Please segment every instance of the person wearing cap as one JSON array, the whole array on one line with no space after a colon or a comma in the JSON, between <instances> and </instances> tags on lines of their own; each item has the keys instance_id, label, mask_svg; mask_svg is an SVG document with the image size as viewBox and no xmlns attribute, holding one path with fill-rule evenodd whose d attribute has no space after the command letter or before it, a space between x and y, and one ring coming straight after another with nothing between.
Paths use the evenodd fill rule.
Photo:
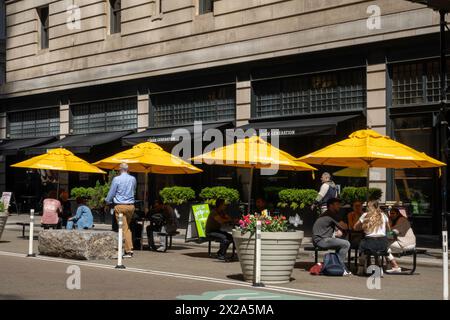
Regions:
<instances>
[{"instance_id":1,"label":"person wearing cap","mask_svg":"<svg viewBox=\"0 0 450 320\"><path fill-rule=\"evenodd\" d=\"M412 229L409 221L405 213L394 207L390 210L389 215L389 221L391 228L391 233L393 234L393 238L389 240L389 245L388 252L389 254L388 259L391 265L391 269L387 270L388 273L398 273L402 271L395 259L392 253L401 253L401 252L414 249L416 246L416 238Z\"/></svg>"},{"instance_id":2,"label":"person wearing cap","mask_svg":"<svg viewBox=\"0 0 450 320\"><path fill-rule=\"evenodd\" d=\"M313 226L313 244L318 247L324 249L334 249L339 257L343 265L351 244L346 239L342 239L343 235L343 231L347 230L348 228L347 224L342 221L338 221L340 206L340 200L336 198L330 198L327 202L327 209L316 221ZM351 273L347 270L345 274L347 275Z\"/></svg>"},{"instance_id":3,"label":"person wearing cap","mask_svg":"<svg viewBox=\"0 0 450 320\"><path fill-rule=\"evenodd\" d=\"M122 225L125 242L125 251L124 258L131 258L133 255L133 244L131 231L129 227L135 210L135 195L137 183L135 177L134 177L128 173L128 164L122 163L120 166L120 174L113 179L109 192L105 200L107 204L114 204L114 212L117 222L120 214L123 213L123 225Z\"/></svg>"},{"instance_id":4,"label":"person wearing cap","mask_svg":"<svg viewBox=\"0 0 450 320\"><path fill-rule=\"evenodd\" d=\"M77 197L76 201L78 205L78 207L75 216L72 217L67 220L66 230L72 230L74 226L75 223L76 225L78 230L88 229L93 227L93 217L92 213L90 209L86 204L86 199L82 197Z\"/></svg>"},{"instance_id":5,"label":"person wearing cap","mask_svg":"<svg viewBox=\"0 0 450 320\"><path fill-rule=\"evenodd\" d=\"M322 184L318 194L315 200L315 204L311 208L314 209L314 207L318 205L320 208L322 213L326 211L327 209L327 201L333 198L337 198L337 188L335 184L332 180L331 178L331 174L327 172L324 172L321 177L321 180Z\"/></svg>"}]
</instances>

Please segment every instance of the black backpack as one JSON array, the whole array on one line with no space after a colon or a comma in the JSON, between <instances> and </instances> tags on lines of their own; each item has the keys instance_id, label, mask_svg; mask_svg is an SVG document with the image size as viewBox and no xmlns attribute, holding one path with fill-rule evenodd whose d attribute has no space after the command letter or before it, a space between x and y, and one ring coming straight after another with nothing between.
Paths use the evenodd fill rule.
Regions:
<instances>
[{"instance_id":1,"label":"black backpack","mask_svg":"<svg viewBox=\"0 0 450 320\"><path fill-rule=\"evenodd\" d=\"M324 260L323 267L321 272L323 275L334 276L343 276L343 275L345 271L345 267L343 263L339 257L336 253L327 253L324 258Z\"/></svg>"}]
</instances>

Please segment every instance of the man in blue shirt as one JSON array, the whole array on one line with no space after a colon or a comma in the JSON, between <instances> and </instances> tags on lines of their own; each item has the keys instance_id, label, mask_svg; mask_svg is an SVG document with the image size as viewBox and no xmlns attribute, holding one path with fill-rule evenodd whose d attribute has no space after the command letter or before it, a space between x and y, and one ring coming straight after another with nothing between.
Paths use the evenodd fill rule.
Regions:
<instances>
[{"instance_id":1,"label":"man in blue shirt","mask_svg":"<svg viewBox=\"0 0 450 320\"><path fill-rule=\"evenodd\" d=\"M67 230L72 230L75 223L76 223L78 231L79 230L80 230L92 228L93 224L93 217L92 213L90 209L85 203L85 199L79 196L76 200L78 205L77 212L76 210L76 215L68 219L66 227Z\"/></svg>"},{"instance_id":2,"label":"man in blue shirt","mask_svg":"<svg viewBox=\"0 0 450 320\"><path fill-rule=\"evenodd\" d=\"M120 165L120 175L113 179L109 192L106 199L106 204L114 204L114 211L117 222L120 213L123 213L123 231L125 242L125 251L124 258L131 258L133 254L132 234L129 228L135 209L134 202L135 204L135 194L137 183L135 178L128 173L128 166L125 162Z\"/></svg>"}]
</instances>

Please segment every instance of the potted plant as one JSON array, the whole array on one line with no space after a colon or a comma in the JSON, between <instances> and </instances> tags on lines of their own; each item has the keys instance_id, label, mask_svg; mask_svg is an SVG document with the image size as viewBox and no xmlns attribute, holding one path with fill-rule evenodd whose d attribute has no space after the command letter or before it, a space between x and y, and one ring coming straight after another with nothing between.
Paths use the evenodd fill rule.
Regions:
<instances>
[{"instance_id":1,"label":"potted plant","mask_svg":"<svg viewBox=\"0 0 450 320\"><path fill-rule=\"evenodd\" d=\"M261 282L268 284L276 284L289 282L304 235L303 231L295 231L288 229L288 222L285 216L270 216L265 211L261 215L255 214L244 215L239 222L239 227L233 231L233 235L243 275L245 281L250 282L254 281L254 262L255 234L257 221L261 220Z\"/></svg>"},{"instance_id":2,"label":"potted plant","mask_svg":"<svg viewBox=\"0 0 450 320\"><path fill-rule=\"evenodd\" d=\"M236 217L240 217L242 211L239 205L240 195L237 189L220 186L214 187L207 187L201 190L199 196L203 201L211 206L215 206L216 200L220 198L224 200L227 205L227 213L231 216Z\"/></svg>"},{"instance_id":3,"label":"potted plant","mask_svg":"<svg viewBox=\"0 0 450 320\"><path fill-rule=\"evenodd\" d=\"M0 240L2 235L2 234L6 225L6 224L8 217L8 211L4 204L2 200L0 200Z\"/></svg>"},{"instance_id":4,"label":"potted plant","mask_svg":"<svg viewBox=\"0 0 450 320\"><path fill-rule=\"evenodd\" d=\"M369 188L367 192L367 187L344 187L341 193L340 197L344 203L352 205L354 201L360 201L365 202L369 198L369 201L376 200L380 200L382 196L382 190L379 188ZM368 197L367 196L368 191Z\"/></svg>"},{"instance_id":5,"label":"potted plant","mask_svg":"<svg viewBox=\"0 0 450 320\"><path fill-rule=\"evenodd\" d=\"M286 189L279 192L279 197L280 201L278 204L278 206L283 213L288 217L293 217L298 215L301 221L300 222L303 226L302 228L308 236L312 233L312 227L314 223L317 218L317 214L316 214L311 210L311 206L314 202L318 194L317 190L309 189Z\"/></svg>"},{"instance_id":6,"label":"potted plant","mask_svg":"<svg viewBox=\"0 0 450 320\"><path fill-rule=\"evenodd\" d=\"M188 221L190 208L190 202L196 198L195 192L192 188L188 187L175 186L173 187L167 187L162 189L159 193L161 197L164 204L168 204L175 208L179 215L180 227L185 227Z\"/></svg>"}]
</instances>

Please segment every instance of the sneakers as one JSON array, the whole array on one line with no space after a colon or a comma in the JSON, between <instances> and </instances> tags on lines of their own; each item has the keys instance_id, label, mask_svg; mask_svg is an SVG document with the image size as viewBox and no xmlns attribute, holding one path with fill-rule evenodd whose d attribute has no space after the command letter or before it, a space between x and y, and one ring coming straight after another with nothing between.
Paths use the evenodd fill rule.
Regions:
<instances>
[{"instance_id":1,"label":"sneakers","mask_svg":"<svg viewBox=\"0 0 450 320\"><path fill-rule=\"evenodd\" d=\"M350 271L344 270L343 276L351 276L352 274Z\"/></svg>"},{"instance_id":2,"label":"sneakers","mask_svg":"<svg viewBox=\"0 0 450 320\"><path fill-rule=\"evenodd\" d=\"M158 252L165 252L166 250L166 248L162 246L161 246L155 250Z\"/></svg>"},{"instance_id":3,"label":"sneakers","mask_svg":"<svg viewBox=\"0 0 450 320\"><path fill-rule=\"evenodd\" d=\"M217 255L217 259L220 260L225 261L226 260L226 256L224 255Z\"/></svg>"},{"instance_id":4,"label":"sneakers","mask_svg":"<svg viewBox=\"0 0 450 320\"><path fill-rule=\"evenodd\" d=\"M131 251L127 253L126 253L121 257L125 258L132 258L133 256L133 252Z\"/></svg>"},{"instance_id":5,"label":"sneakers","mask_svg":"<svg viewBox=\"0 0 450 320\"><path fill-rule=\"evenodd\" d=\"M396 267L398 268L392 268L388 270L386 270L386 273L401 273L402 271L401 267Z\"/></svg>"}]
</instances>

